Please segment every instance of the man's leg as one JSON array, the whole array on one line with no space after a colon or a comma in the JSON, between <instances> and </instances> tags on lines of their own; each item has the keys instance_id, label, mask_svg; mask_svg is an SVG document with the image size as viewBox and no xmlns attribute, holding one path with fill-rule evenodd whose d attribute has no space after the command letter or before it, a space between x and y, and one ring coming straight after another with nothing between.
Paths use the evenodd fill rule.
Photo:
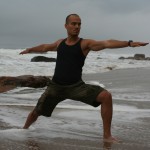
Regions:
<instances>
[{"instance_id":1,"label":"man's leg","mask_svg":"<svg viewBox=\"0 0 150 150\"><path fill-rule=\"evenodd\" d=\"M32 110L34 111L30 112L28 116L24 126L23 129L28 129L32 123L33 123L37 120L38 116L39 116L35 110Z\"/></svg>"},{"instance_id":2,"label":"man's leg","mask_svg":"<svg viewBox=\"0 0 150 150\"><path fill-rule=\"evenodd\" d=\"M101 114L103 122L103 128L104 132L103 136L104 140L105 140L109 142L114 142L116 141L117 143L117 138L116 140L113 136L112 138L111 131L111 125L112 119L113 109L112 102L112 98L111 94L107 91L106 90L102 92L98 95L96 100L101 103Z\"/></svg>"}]
</instances>

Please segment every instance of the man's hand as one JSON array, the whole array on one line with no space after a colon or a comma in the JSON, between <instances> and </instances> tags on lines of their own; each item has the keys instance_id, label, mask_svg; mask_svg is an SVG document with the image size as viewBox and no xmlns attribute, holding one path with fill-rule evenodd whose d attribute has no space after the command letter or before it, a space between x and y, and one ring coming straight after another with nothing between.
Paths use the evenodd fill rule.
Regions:
<instances>
[{"instance_id":1,"label":"man's hand","mask_svg":"<svg viewBox=\"0 0 150 150\"><path fill-rule=\"evenodd\" d=\"M29 49L27 49L23 51L18 54L23 54L21 55L29 53Z\"/></svg>"},{"instance_id":2,"label":"man's hand","mask_svg":"<svg viewBox=\"0 0 150 150\"><path fill-rule=\"evenodd\" d=\"M131 42L130 45L130 47L136 47L145 46L149 44L150 43L140 42Z\"/></svg>"},{"instance_id":3,"label":"man's hand","mask_svg":"<svg viewBox=\"0 0 150 150\"><path fill-rule=\"evenodd\" d=\"M56 51L57 49L57 47L62 40L63 39L59 40L51 44L42 44L34 47L28 48L21 52L20 53L20 54L35 53L44 53L50 51Z\"/></svg>"}]
</instances>

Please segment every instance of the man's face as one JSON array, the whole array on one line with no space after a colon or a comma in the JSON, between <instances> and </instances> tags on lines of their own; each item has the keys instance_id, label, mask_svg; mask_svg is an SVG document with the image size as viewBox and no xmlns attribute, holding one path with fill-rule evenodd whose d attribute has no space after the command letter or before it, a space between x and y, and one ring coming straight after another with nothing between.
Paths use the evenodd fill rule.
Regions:
<instances>
[{"instance_id":1,"label":"man's face","mask_svg":"<svg viewBox=\"0 0 150 150\"><path fill-rule=\"evenodd\" d=\"M72 16L74 15L70 16L68 19L68 21L65 25L66 30L67 28L68 35L73 36L78 36L80 32L81 26L81 19L77 16Z\"/></svg>"}]
</instances>

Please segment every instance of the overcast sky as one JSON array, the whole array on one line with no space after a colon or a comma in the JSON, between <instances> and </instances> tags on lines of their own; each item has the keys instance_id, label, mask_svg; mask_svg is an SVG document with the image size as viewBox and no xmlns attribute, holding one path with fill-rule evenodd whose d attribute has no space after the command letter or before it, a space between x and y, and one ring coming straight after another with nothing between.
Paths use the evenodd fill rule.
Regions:
<instances>
[{"instance_id":1,"label":"overcast sky","mask_svg":"<svg viewBox=\"0 0 150 150\"><path fill-rule=\"evenodd\" d=\"M125 40L143 41L150 42L150 0L0 0L0 48L22 48L29 47L44 43L50 43L58 39L66 37L66 31L64 27L65 19L67 15L71 13L75 13L79 14L82 20L82 26L81 30L80 37L93 39L98 40L112 39ZM145 48L150 49L150 45Z\"/></svg>"}]
</instances>

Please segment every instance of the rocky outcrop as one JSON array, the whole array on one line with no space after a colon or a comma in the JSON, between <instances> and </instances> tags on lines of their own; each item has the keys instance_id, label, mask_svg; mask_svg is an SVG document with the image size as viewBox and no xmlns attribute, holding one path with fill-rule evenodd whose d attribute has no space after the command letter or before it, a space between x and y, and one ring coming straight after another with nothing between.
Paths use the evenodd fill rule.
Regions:
<instances>
[{"instance_id":1,"label":"rocky outcrop","mask_svg":"<svg viewBox=\"0 0 150 150\"><path fill-rule=\"evenodd\" d=\"M32 58L31 61L32 62L56 62L56 58L50 58L43 56L36 56Z\"/></svg>"},{"instance_id":2,"label":"rocky outcrop","mask_svg":"<svg viewBox=\"0 0 150 150\"><path fill-rule=\"evenodd\" d=\"M0 93L8 91L17 87L26 87L41 88L47 86L48 82L50 81L50 77L44 76L36 76L28 75L24 75L22 76L13 77L7 76L1 76L0 79Z\"/></svg>"},{"instance_id":3,"label":"rocky outcrop","mask_svg":"<svg viewBox=\"0 0 150 150\"><path fill-rule=\"evenodd\" d=\"M123 57L123 56L118 59L127 59L140 60L150 60L150 57L145 57L145 54L136 54L132 57L126 57L128 58Z\"/></svg>"},{"instance_id":4,"label":"rocky outcrop","mask_svg":"<svg viewBox=\"0 0 150 150\"><path fill-rule=\"evenodd\" d=\"M145 54L135 54L134 57L135 60L144 60L145 58Z\"/></svg>"}]
</instances>

